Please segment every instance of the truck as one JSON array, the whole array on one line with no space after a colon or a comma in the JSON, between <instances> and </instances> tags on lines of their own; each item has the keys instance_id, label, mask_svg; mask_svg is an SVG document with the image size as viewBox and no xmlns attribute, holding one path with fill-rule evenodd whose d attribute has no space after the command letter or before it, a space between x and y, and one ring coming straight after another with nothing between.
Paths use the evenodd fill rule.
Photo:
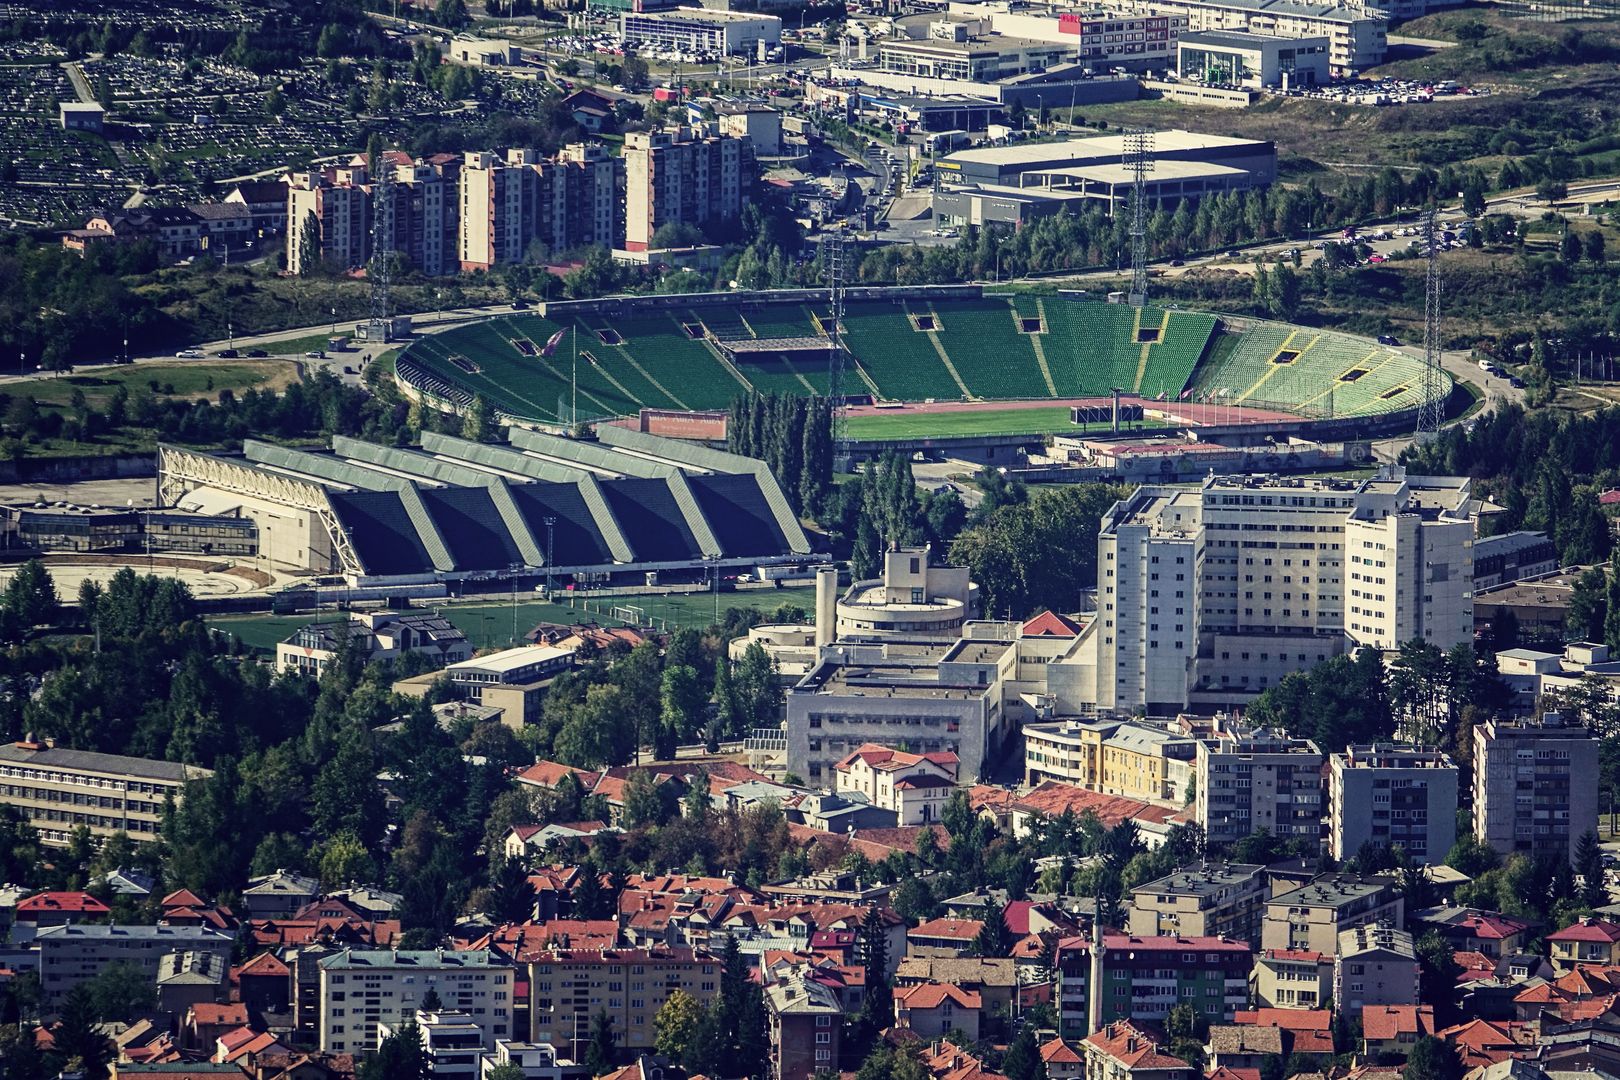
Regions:
<instances>
[{"instance_id":1,"label":"truck","mask_svg":"<svg viewBox=\"0 0 1620 1080\"><path fill-rule=\"evenodd\" d=\"M771 565L756 568L755 575L759 580L777 582L810 579L814 577L814 571L811 567L795 565Z\"/></svg>"}]
</instances>

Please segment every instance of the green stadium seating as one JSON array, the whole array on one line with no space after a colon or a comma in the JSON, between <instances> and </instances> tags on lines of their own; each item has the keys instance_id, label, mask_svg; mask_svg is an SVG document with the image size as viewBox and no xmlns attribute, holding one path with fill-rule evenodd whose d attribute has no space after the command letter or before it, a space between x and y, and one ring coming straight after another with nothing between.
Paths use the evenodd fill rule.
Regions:
<instances>
[{"instance_id":1,"label":"green stadium seating","mask_svg":"<svg viewBox=\"0 0 1620 1080\"><path fill-rule=\"evenodd\" d=\"M886 399L919 401L930 398L953 401L962 398L962 390L951 376L926 334L915 330L903 305L891 302L862 302L848 304L843 322L845 344ZM859 385L859 378L847 380L853 393Z\"/></svg>"},{"instance_id":2,"label":"green stadium seating","mask_svg":"<svg viewBox=\"0 0 1620 1080\"><path fill-rule=\"evenodd\" d=\"M1051 392L1042 376L1030 336L1019 333L1013 312L1005 301L992 300L980 302L953 302L935 307L941 328L939 337L958 372L975 397L990 399L1025 399L1050 397Z\"/></svg>"},{"instance_id":3,"label":"green stadium seating","mask_svg":"<svg viewBox=\"0 0 1620 1080\"><path fill-rule=\"evenodd\" d=\"M1217 320L1209 314L1022 295L909 303L909 311L938 319L937 333L917 331L905 302L857 301L846 309L843 339L853 359L846 383L851 394L872 389L891 401L958 400L964 392L983 401L1107 395L1116 385L1146 398L1191 396L1326 415L1374 414L1413 406L1422 392L1422 361L1351 335L1266 322L1216 335ZM501 316L417 339L405 351L408 368L441 391L465 390L512 414L554 421L568 406L575 329L580 350L596 360L579 364L581 415L630 414L643 407L724 409L748 384L762 391L825 393L828 363L817 356L747 355L726 363L709 342L690 337L682 323L700 323L726 340L816 336L809 304L715 304L555 321L528 314ZM524 338L538 349L560 327L570 331L552 358L526 355L512 343ZM1049 388L1037 361L1034 336L1020 332L1017 317L1045 319L1038 339L1053 381ZM605 344L594 331L609 326L621 336L619 344ZM1290 364L1273 362L1284 348L1299 353ZM450 358L463 356L479 370L468 372ZM1143 329L1157 331L1157 340L1139 340ZM1452 381L1443 377L1441 392L1449 393Z\"/></svg>"}]
</instances>

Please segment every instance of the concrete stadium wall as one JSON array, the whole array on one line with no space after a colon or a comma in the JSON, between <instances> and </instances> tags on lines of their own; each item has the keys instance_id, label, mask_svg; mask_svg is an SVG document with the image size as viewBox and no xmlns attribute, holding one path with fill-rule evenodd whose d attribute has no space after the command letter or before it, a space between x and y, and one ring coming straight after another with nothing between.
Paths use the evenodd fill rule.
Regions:
<instances>
[{"instance_id":1,"label":"concrete stadium wall","mask_svg":"<svg viewBox=\"0 0 1620 1080\"><path fill-rule=\"evenodd\" d=\"M537 313L546 318L603 314L621 314L627 311L662 311L679 308L747 304L793 304L830 302L830 294L828 289L785 289L762 291L740 291L638 296L621 296L584 300L547 302L537 306ZM983 293L982 284L958 285L888 286L849 287L844 291L850 301L904 300L979 299Z\"/></svg>"}]
</instances>

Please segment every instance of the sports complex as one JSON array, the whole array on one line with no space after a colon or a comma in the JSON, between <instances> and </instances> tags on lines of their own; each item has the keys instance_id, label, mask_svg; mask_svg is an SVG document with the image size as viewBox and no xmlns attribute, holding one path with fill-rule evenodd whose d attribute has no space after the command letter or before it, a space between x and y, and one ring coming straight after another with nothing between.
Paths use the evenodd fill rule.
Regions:
<instances>
[{"instance_id":1,"label":"sports complex","mask_svg":"<svg viewBox=\"0 0 1620 1080\"><path fill-rule=\"evenodd\" d=\"M1370 340L1336 331L1148 305L1140 308L1079 294L994 293L977 286L848 289L841 323L848 436L852 442L902 442L921 434L1008 435L1084 430L1074 417L1105 422L1105 407L1116 393L1138 405L1147 426L1206 428L1256 424L1300 430L1329 427L1362 435L1408 430L1425 393L1423 360ZM825 289L640 297L544 304L537 313L515 312L419 338L398 356L395 376L406 395L457 412L481 397L491 408L518 423L555 424L635 415L642 410L720 410L746 391L826 394L833 355L833 321ZM1429 387L1442 400L1452 392L1452 379L1440 370Z\"/></svg>"}]
</instances>

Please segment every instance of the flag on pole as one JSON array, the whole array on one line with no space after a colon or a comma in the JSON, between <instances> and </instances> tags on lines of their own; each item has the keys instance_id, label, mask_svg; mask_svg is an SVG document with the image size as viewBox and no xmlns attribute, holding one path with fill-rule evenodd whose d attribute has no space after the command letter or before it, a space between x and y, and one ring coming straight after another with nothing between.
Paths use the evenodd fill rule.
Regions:
<instances>
[{"instance_id":1,"label":"flag on pole","mask_svg":"<svg viewBox=\"0 0 1620 1080\"><path fill-rule=\"evenodd\" d=\"M1180 393L1180 400L1186 401L1193 396L1193 390L1189 388Z\"/></svg>"},{"instance_id":2,"label":"flag on pole","mask_svg":"<svg viewBox=\"0 0 1620 1080\"><path fill-rule=\"evenodd\" d=\"M558 346L565 335L566 331L563 329L558 329L554 334L549 337L540 351L540 355L544 357L549 357L553 356Z\"/></svg>"}]
</instances>

